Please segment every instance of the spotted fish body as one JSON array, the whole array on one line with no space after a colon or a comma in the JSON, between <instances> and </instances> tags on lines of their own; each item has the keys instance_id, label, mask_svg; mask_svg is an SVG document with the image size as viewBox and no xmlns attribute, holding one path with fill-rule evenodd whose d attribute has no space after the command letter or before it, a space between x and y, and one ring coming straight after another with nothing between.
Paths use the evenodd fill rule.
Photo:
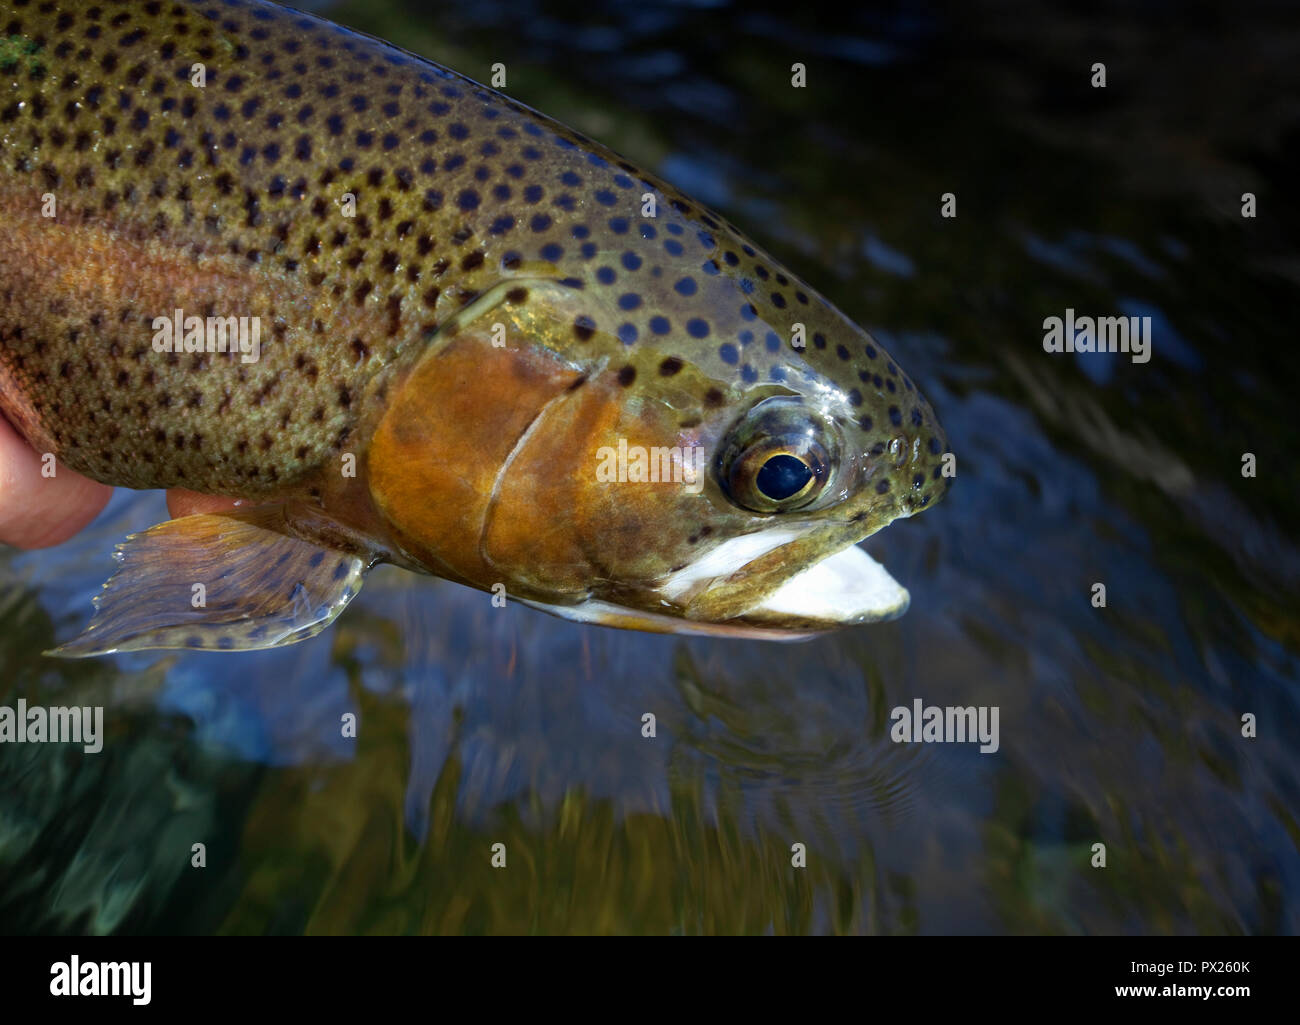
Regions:
<instances>
[{"instance_id":1,"label":"spotted fish body","mask_svg":"<svg viewBox=\"0 0 1300 1025\"><path fill-rule=\"evenodd\" d=\"M327 622L346 599L307 562L317 550L339 555L351 596L365 567L382 559L484 588L503 582L513 596L577 618L650 629L790 635L896 613L900 608L801 612L768 600L802 572L942 495L943 434L914 384L876 342L722 219L584 136L453 72L318 18L259 2L2 0L0 17L0 205L12 238L0 255L0 407L37 450L108 485L181 488L261 502L235 533L166 524L136 542L134 594L166 579L152 551L165 538L170 559L210 561L214 550L289 544L295 581L323 598L313 623ZM111 581L87 649L189 645L261 647L232 624L266 623L239 602L181 635L134 618L109 628ZM597 480L596 465L621 443L708 453L703 487ZM156 352L157 325L173 315L258 318L261 348L255 363L234 352ZM797 503L755 498L756 451L791 452L818 473Z\"/></svg>"}]
</instances>

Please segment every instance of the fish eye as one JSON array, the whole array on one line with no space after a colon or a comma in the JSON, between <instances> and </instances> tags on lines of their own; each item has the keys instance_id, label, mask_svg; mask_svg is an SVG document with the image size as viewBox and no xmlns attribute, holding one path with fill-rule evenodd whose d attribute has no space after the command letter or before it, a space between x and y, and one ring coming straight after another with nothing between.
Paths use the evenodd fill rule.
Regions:
<instances>
[{"instance_id":1,"label":"fish eye","mask_svg":"<svg viewBox=\"0 0 1300 1025\"><path fill-rule=\"evenodd\" d=\"M808 507L826 493L836 465L836 445L827 424L814 415L797 398L777 397L758 403L732 430L729 441L723 449L718 467L720 483L729 498L742 508L761 513L783 512Z\"/></svg>"},{"instance_id":2,"label":"fish eye","mask_svg":"<svg viewBox=\"0 0 1300 1025\"><path fill-rule=\"evenodd\" d=\"M781 453L768 458L758 472L755 483L758 490L763 496L774 501L785 501L796 497L813 481L813 474L805 462L797 456Z\"/></svg>"}]
</instances>

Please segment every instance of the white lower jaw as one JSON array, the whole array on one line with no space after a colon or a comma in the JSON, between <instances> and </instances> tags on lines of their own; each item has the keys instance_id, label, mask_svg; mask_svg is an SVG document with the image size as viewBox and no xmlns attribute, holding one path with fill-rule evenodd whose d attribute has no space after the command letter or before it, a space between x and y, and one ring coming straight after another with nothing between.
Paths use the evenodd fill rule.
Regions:
<instances>
[{"instance_id":1,"label":"white lower jaw","mask_svg":"<svg viewBox=\"0 0 1300 1025\"><path fill-rule=\"evenodd\" d=\"M880 621L894 618L906 611L910 600L908 592L863 549L853 544L791 577L767 598L744 614L764 619L790 617L832 625ZM799 537L801 532L791 528L775 528L730 539L671 576L660 589L671 600L687 600L699 587L716 578L728 576L740 567Z\"/></svg>"},{"instance_id":2,"label":"white lower jaw","mask_svg":"<svg viewBox=\"0 0 1300 1025\"><path fill-rule=\"evenodd\" d=\"M573 620L649 631L790 641L808 638L835 627L888 620L905 613L910 600L908 592L863 550L854 544L791 577L761 603L744 612L742 618L715 623L694 621L654 611L623 608L595 598L569 607L524 600L525 604ZM671 599L680 597L797 537L798 532L776 529L732 539L701 559L672 575L660 591Z\"/></svg>"},{"instance_id":3,"label":"white lower jaw","mask_svg":"<svg viewBox=\"0 0 1300 1025\"><path fill-rule=\"evenodd\" d=\"M892 619L905 612L910 601L909 593L878 563L863 549L855 545L840 551L792 577L746 615L761 613L832 623L859 623Z\"/></svg>"}]
</instances>

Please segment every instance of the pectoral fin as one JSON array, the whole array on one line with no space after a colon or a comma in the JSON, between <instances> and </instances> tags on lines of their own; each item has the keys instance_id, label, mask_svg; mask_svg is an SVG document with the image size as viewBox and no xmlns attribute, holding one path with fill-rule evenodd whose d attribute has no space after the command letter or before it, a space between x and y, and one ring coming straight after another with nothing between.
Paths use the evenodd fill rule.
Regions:
<instances>
[{"instance_id":1,"label":"pectoral fin","mask_svg":"<svg viewBox=\"0 0 1300 1025\"><path fill-rule=\"evenodd\" d=\"M57 657L81 657L140 649L244 650L268 648L305 640L326 628L359 590L369 562L355 555L332 550L275 530L284 523L279 507L232 513L195 515L167 521L126 539L114 554L120 566L95 599L96 611L87 629L71 642L45 653Z\"/></svg>"}]
</instances>

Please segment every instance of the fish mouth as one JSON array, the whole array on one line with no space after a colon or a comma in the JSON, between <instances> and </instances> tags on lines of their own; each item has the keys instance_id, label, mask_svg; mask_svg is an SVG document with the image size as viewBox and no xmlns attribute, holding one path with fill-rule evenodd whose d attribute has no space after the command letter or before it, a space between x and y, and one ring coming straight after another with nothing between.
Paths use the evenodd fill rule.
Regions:
<instances>
[{"instance_id":1,"label":"fish mouth","mask_svg":"<svg viewBox=\"0 0 1300 1025\"><path fill-rule=\"evenodd\" d=\"M901 616L910 605L910 593L878 562L864 549L855 544L832 554L789 578L758 604L737 618L745 622L785 629L825 630L845 626L887 621Z\"/></svg>"},{"instance_id":2,"label":"fish mouth","mask_svg":"<svg viewBox=\"0 0 1300 1025\"><path fill-rule=\"evenodd\" d=\"M889 620L904 614L910 601L908 592L856 542L830 546L830 553L809 564L807 553L810 544L825 552L827 545L791 530L775 529L730 539L674 573L636 601L592 595L575 604L556 605L522 598L523 603L570 620L641 631L778 641L805 640L842 627Z\"/></svg>"},{"instance_id":3,"label":"fish mouth","mask_svg":"<svg viewBox=\"0 0 1300 1025\"><path fill-rule=\"evenodd\" d=\"M911 603L907 590L858 544L866 538L859 534L844 535L841 530L809 537L793 529L777 528L730 539L668 578L659 589L661 595L679 605L688 621L702 627L712 624L722 627L747 625L760 631L805 636L847 626L886 621L902 615ZM830 550L828 554L809 562L811 552Z\"/></svg>"}]
</instances>

